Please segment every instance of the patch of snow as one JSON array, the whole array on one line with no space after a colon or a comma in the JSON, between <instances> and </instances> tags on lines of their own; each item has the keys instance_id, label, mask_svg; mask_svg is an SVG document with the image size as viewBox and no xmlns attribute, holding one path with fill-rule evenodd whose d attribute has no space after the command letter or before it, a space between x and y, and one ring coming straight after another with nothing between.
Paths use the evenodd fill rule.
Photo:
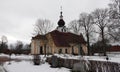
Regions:
<instances>
[{"instance_id":1,"label":"patch of snow","mask_svg":"<svg viewBox=\"0 0 120 72\"><path fill-rule=\"evenodd\" d=\"M107 61L118 63L120 63L120 57L115 57L117 58L113 57L110 57L110 60Z\"/></svg>"},{"instance_id":2,"label":"patch of snow","mask_svg":"<svg viewBox=\"0 0 120 72\"><path fill-rule=\"evenodd\" d=\"M31 55L23 55L25 54L18 55L12 54L11 57L13 59L33 59L33 56Z\"/></svg>"},{"instance_id":3,"label":"patch of snow","mask_svg":"<svg viewBox=\"0 0 120 72\"><path fill-rule=\"evenodd\" d=\"M2 53L0 53L0 56L7 57L9 57L9 55Z\"/></svg>"},{"instance_id":4,"label":"patch of snow","mask_svg":"<svg viewBox=\"0 0 120 72\"><path fill-rule=\"evenodd\" d=\"M110 44L114 46L115 45L119 45L120 47L120 42L115 42Z\"/></svg>"},{"instance_id":5,"label":"patch of snow","mask_svg":"<svg viewBox=\"0 0 120 72\"><path fill-rule=\"evenodd\" d=\"M31 55L23 55L25 54L18 55L12 54L11 57L13 59L33 59L33 56ZM3 57L10 57L8 56L10 55L6 54L1 53L0 56Z\"/></svg>"},{"instance_id":6,"label":"patch of snow","mask_svg":"<svg viewBox=\"0 0 120 72\"><path fill-rule=\"evenodd\" d=\"M4 68L1 66L0 67L0 72L5 72Z\"/></svg>"},{"instance_id":7,"label":"patch of snow","mask_svg":"<svg viewBox=\"0 0 120 72\"><path fill-rule=\"evenodd\" d=\"M4 66L7 71L10 72L70 72L70 69L64 68L51 68L49 64L47 63L39 65L32 65L34 64L30 61L27 61L15 62L14 61L12 62L11 63L9 66L7 61Z\"/></svg>"}]
</instances>

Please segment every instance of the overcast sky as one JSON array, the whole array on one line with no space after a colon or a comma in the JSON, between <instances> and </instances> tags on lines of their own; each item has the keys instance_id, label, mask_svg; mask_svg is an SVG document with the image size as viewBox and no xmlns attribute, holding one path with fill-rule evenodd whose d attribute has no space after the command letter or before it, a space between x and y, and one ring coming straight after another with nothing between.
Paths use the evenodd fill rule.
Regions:
<instances>
[{"instance_id":1,"label":"overcast sky","mask_svg":"<svg viewBox=\"0 0 120 72\"><path fill-rule=\"evenodd\" d=\"M32 35L33 31L33 28L35 23L38 18L47 19L52 20L50 21L56 25L57 25L57 21L59 20L60 11L60 7L61 5L63 9L63 13L64 19L67 25L71 20L77 19L79 18L79 14L82 12L86 12L90 13L91 12L97 8L104 8L108 7L108 3L110 3L110 0L0 0L0 38L3 35L7 36L9 42L15 42L16 40L20 40L29 43L31 40Z\"/></svg>"}]
</instances>

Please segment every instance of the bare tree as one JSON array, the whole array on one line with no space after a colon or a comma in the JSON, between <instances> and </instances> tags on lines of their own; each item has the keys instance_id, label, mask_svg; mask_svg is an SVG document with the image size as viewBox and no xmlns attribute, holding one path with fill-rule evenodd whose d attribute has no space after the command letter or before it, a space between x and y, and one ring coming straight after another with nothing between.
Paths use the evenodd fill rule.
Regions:
<instances>
[{"instance_id":1,"label":"bare tree","mask_svg":"<svg viewBox=\"0 0 120 72\"><path fill-rule=\"evenodd\" d=\"M93 17L89 14L85 13L81 13L80 16L79 20L74 20L69 23L69 29L74 33L79 35L81 33L84 35L87 40L87 41L88 54L89 56L91 51L90 48L90 38L93 39L91 37L92 33L94 30L93 26L94 28L93 23Z\"/></svg>"},{"instance_id":2,"label":"bare tree","mask_svg":"<svg viewBox=\"0 0 120 72\"><path fill-rule=\"evenodd\" d=\"M1 39L3 43L7 43L8 41L6 36L2 36Z\"/></svg>"},{"instance_id":3,"label":"bare tree","mask_svg":"<svg viewBox=\"0 0 120 72\"><path fill-rule=\"evenodd\" d=\"M109 22L109 13L108 9L97 9L92 13L94 17L94 21L95 25L97 25L99 29L98 32L100 35L102 43L102 47L104 55L106 55L105 41L105 35L107 34L106 30L110 23Z\"/></svg>"},{"instance_id":4,"label":"bare tree","mask_svg":"<svg viewBox=\"0 0 120 72\"><path fill-rule=\"evenodd\" d=\"M109 15L111 24L108 29L109 29L109 33L111 37L110 38L114 41L120 41L120 0L112 0L112 2L113 3L109 4Z\"/></svg>"},{"instance_id":5,"label":"bare tree","mask_svg":"<svg viewBox=\"0 0 120 72\"><path fill-rule=\"evenodd\" d=\"M2 36L1 38L0 51L1 52L7 52L5 51L9 48L8 47L7 43L8 41L6 36Z\"/></svg>"},{"instance_id":6,"label":"bare tree","mask_svg":"<svg viewBox=\"0 0 120 72\"><path fill-rule=\"evenodd\" d=\"M113 2L109 4L110 10L110 18L112 18L116 19L120 18L120 0L110 0Z\"/></svg>"},{"instance_id":7,"label":"bare tree","mask_svg":"<svg viewBox=\"0 0 120 72\"><path fill-rule=\"evenodd\" d=\"M69 31L78 35L80 34L82 29L79 27L81 27L78 20L74 20L70 22L68 26Z\"/></svg>"},{"instance_id":8,"label":"bare tree","mask_svg":"<svg viewBox=\"0 0 120 72\"><path fill-rule=\"evenodd\" d=\"M89 52L91 52L90 47L90 39L91 35L94 30L93 26L94 28L93 23L93 19L92 15L85 13L81 13L80 15L79 24L80 26L84 31L87 41L88 55L92 54Z\"/></svg>"},{"instance_id":9,"label":"bare tree","mask_svg":"<svg viewBox=\"0 0 120 72\"><path fill-rule=\"evenodd\" d=\"M42 35L43 35L49 32L53 29L53 25L49 20L45 19L38 19L36 23L35 24L35 29L34 27L35 31L34 29L36 35L37 32L38 33Z\"/></svg>"},{"instance_id":10,"label":"bare tree","mask_svg":"<svg viewBox=\"0 0 120 72\"><path fill-rule=\"evenodd\" d=\"M108 26L108 32L110 40L110 42L119 42L120 40L120 22L118 22L118 20L109 19L111 20L111 25Z\"/></svg>"},{"instance_id":11,"label":"bare tree","mask_svg":"<svg viewBox=\"0 0 120 72\"><path fill-rule=\"evenodd\" d=\"M17 41L15 45L15 49L16 53L21 54L22 53L23 45L22 41Z\"/></svg>"},{"instance_id":12,"label":"bare tree","mask_svg":"<svg viewBox=\"0 0 120 72\"><path fill-rule=\"evenodd\" d=\"M10 44L9 46L10 50L14 50L15 48L13 44Z\"/></svg>"}]
</instances>

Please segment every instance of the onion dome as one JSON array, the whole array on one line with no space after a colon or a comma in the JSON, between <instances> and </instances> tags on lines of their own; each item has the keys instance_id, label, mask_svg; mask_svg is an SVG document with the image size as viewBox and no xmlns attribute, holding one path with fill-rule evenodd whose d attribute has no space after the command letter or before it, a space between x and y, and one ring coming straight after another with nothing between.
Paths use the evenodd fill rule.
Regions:
<instances>
[{"instance_id":1,"label":"onion dome","mask_svg":"<svg viewBox=\"0 0 120 72\"><path fill-rule=\"evenodd\" d=\"M60 12L61 16L60 14L60 20L58 22L59 27L63 27L65 24L64 19L63 21L62 11Z\"/></svg>"}]
</instances>

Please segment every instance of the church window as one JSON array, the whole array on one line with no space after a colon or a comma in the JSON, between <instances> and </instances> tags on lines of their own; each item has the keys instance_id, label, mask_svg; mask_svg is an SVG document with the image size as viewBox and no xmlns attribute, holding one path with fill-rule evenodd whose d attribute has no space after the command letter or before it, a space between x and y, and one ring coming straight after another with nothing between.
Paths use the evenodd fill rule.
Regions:
<instances>
[{"instance_id":1,"label":"church window","mask_svg":"<svg viewBox=\"0 0 120 72\"><path fill-rule=\"evenodd\" d=\"M59 54L62 53L62 49L59 49Z\"/></svg>"},{"instance_id":2,"label":"church window","mask_svg":"<svg viewBox=\"0 0 120 72\"><path fill-rule=\"evenodd\" d=\"M67 49L65 49L65 53L68 53Z\"/></svg>"}]
</instances>

